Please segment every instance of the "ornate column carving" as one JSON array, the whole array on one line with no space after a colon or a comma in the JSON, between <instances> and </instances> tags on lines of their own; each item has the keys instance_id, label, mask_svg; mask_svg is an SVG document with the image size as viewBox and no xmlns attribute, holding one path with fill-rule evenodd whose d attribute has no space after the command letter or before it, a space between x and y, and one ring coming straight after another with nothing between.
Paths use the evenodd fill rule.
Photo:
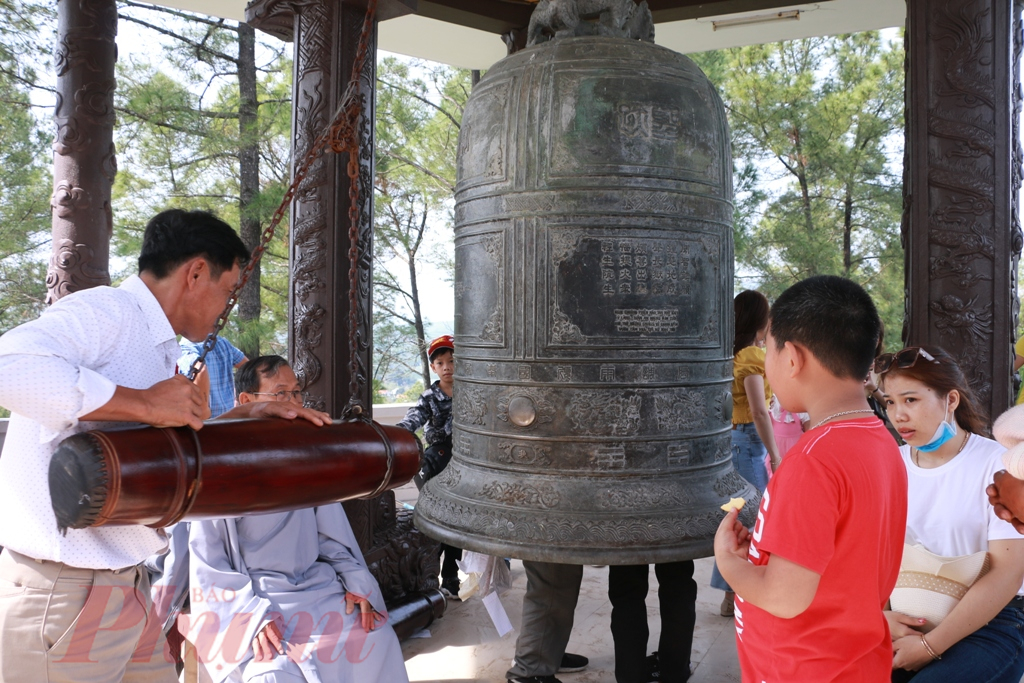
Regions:
<instances>
[{"instance_id":1,"label":"ornate column carving","mask_svg":"<svg viewBox=\"0 0 1024 683\"><path fill-rule=\"evenodd\" d=\"M906 259L906 311L904 339L907 344L937 344L947 349L957 358L985 409L994 417L1011 405L1013 343L1019 303L1016 294L1016 271L1022 240L1017 201L1021 180L1021 154L1017 126L1021 103L1019 76L1021 44L1021 0L908 0L907 55L907 104L903 236Z\"/></svg>"},{"instance_id":2,"label":"ornate column carving","mask_svg":"<svg viewBox=\"0 0 1024 683\"><path fill-rule=\"evenodd\" d=\"M310 405L338 417L350 402L349 303L349 183L346 154L327 154L316 162L297 193L290 214L291 253L289 354L295 371L311 396ZM303 159L318 135L328 126L349 80L366 12L365 0L255 0L246 9L247 21L258 29L295 43L292 136L293 162ZM387 599L437 586L437 544L413 528L411 514L396 513L394 493L388 492L373 501L350 501L344 505L363 552ZM363 115L360 122L359 264L357 305L352 318L356 321L356 377L359 388L358 400L368 410L372 410L371 392L372 360L372 321L370 295L373 226L374 108L376 25L362 75ZM386 17L405 12L399 3L380 3Z\"/></svg>"},{"instance_id":3,"label":"ornate column carving","mask_svg":"<svg viewBox=\"0 0 1024 683\"><path fill-rule=\"evenodd\" d=\"M311 397L309 405L339 416L349 401L349 370L348 234L349 184L346 155L325 154L315 163L297 194L291 211L290 356L296 372ZM318 135L326 128L347 85L365 15L365 4L350 1L332 2L317 0L269 0L249 4L246 18L255 27L294 42L293 125L293 161L302 159ZM372 329L369 311L372 225L373 133L376 34L375 29L362 77L364 112L361 122L360 163L359 289L355 319L357 323L357 376L362 404L369 407Z\"/></svg>"},{"instance_id":4,"label":"ornate column carving","mask_svg":"<svg viewBox=\"0 0 1024 683\"><path fill-rule=\"evenodd\" d=\"M58 0L58 40L54 60L57 77L57 90L55 111L56 137L54 144L54 191L51 199L52 219L52 251L47 274L47 302L51 303L72 292L110 283L108 270L109 242L112 231L111 188L117 168L113 140L116 45L117 13L115 0Z\"/></svg>"}]
</instances>

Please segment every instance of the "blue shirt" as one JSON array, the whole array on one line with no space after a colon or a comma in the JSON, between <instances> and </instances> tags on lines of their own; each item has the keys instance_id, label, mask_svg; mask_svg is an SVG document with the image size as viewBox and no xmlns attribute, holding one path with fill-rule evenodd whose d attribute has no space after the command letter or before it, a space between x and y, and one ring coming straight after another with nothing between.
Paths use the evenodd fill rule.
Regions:
<instances>
[{"instance_id":1,"label":"blue shirt","mask_svg":"<svg viewBox=\"0 0 1024 683\"><path fill-rule=\"evenodd\" d=\"M233 408L235 404L234 373L234 366L245 359L244 354L223 337L218 337L216 344L206 358L207 371L210 377L210 399L211 417L215 418ZM187 373L192 361L201 353L202 345L183 339L179 342L183 354L177 363L182 373Z\"/></svg>"}]
</instances>

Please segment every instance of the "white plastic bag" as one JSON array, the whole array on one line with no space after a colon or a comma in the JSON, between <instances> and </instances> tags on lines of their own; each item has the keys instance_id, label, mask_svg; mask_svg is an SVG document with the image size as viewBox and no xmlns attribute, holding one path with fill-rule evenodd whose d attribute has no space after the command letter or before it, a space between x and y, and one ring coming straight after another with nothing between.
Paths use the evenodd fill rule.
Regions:
<instances>
[{"instance_id":1,"label":"white plastic bag","mask_svg":"<svg viewBox=\"0 0 1024 683\"><path fill-rule=\"evenodd\" d=\"M493 592L500 594L511 586L511 577L510 572L503 559L470 551L464 551L462 559L457 561L459 568L467 575L467 579L460 584L459 599L465 600L474 595L478 594L482 598Z\"/></svg>"}]
</instances>

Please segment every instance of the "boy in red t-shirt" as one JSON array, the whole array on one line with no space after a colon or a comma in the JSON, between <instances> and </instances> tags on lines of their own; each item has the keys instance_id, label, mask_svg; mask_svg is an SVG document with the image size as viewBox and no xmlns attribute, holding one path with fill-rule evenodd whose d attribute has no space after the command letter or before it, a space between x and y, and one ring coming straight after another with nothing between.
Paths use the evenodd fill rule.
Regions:
<instances>
[{"instance_id":1,"label":"boy in red t-shirt","mask_svg":"<svg viewBox=\"0 0 1024 683\"><path fill-rule=\"evenodd\" d=\"M782 406L792 412L809 412L811 428L790 451L764 494L753 531L745 529L732 510L722 522L715 539L715 554L720 572L734 590L737 645L744 683L889 682L893 656L890 636L882 609L896 582L904 540L907 505L907 478L896 443L868 405L863 388L880 330L879 316L868 294L854 282L834 276L817 276L802 281L786 290L772 306L767 344L766 375Z\"/></svg>"}]
</instances>

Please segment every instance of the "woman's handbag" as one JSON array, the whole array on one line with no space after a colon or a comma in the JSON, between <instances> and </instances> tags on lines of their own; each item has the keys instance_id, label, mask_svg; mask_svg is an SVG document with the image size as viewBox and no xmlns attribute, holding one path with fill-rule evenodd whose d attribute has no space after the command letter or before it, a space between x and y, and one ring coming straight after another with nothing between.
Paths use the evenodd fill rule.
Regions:
<instances>
[{"instance_id":1,"label":"woman's handbag","mask_svg":"<svg viewBox=\"0 0 1024 683\"><path fill-rule=\"evenodd\" d=\"M984 551L961 557L943 557L932 553L919 544L911 545L905 543L901 566L895 587L890 598L891 609L906 615L927 620L920 630L927 632L935 628L953 609L976 581L987 573L991 566L989 554Z\"/></svg>"}]
</instances>

